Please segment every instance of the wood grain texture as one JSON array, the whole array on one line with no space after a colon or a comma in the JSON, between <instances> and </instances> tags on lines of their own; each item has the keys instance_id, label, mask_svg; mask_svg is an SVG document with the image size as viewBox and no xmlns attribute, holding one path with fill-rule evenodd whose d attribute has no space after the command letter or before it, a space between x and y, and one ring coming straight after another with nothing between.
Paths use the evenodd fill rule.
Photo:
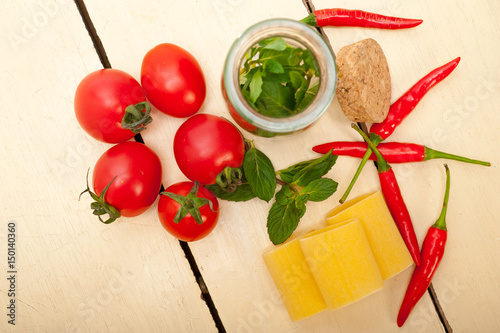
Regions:
<instances>
[{"instance_id":1,"label":"wood grain texture","mask_svg":"<svg viewBox=\"0 0 500 333\"><path fill-rule=\"evenodd\" d=\"M196 331L216 331L212 318L200 295L200 291L177 240L164 238L154 208L138 218L121 220L112 225L104 226L91 214L89 197L85 196L79 201L79 194L85 187L85 173L110 145L99 143L87 136L78 125L73 110L73 96L77 84L87 74L102 67L75 5L72 1L19 2L0 5L4 14L0 32L2 38L0 99L7 106L3 112L2 143L0 172L2 176L0 238L2 253L1 266L0 301L2 309L1 332L71 332ZM17 270L16 299L17 312L16 327L7 323L8 286L7 279L7 225L10 220L16 222Z\"/></svg>"},{"instance_id":2,"label":"wood grain texture","mask_svg":"<svg viewBox=\"0 0 500 333\"><path fill-rule=\"evenodd\" d=\"M381 44L388 59L392 78L394 101L427 72L459 56L462 60L453 73L424 97L418 106L388 140L420 143L439 150L490 161L493 165L488 168L468 165L452 161L447 162L451 172L451 193L448 214L448 243L445 255L433 283L439 302L451 327L458 332L480 331L485 332L497 332L500 322L490 311L498 306L499 287L497 282L499 259L496 255L500 248L496 215L493 210L499 197L496 190L500 184L498 169L500 155L491 142L499 128L500 116L497 110L499 101L500 83L495 57L500 50L500 44L497 37L500 29L497 19L500 9L496 3L481 1L469 4L457 4L451 1L431 2L376 1L368 3L364 1L339 1L334 6L348 8L359 8L388 15L423 19L423 23L414 29L395 31L352 29L350 35L344 34L349 29L324 28L336 51L343 45L365 38L374 38ZM393 166L414 222L418 238L422 242L428 227L438 218L444 194L445 174L442 159L424 163ZM429 322L424 314L433 307L429 302L419 302L404 328L417 332L429 331ZM314 0L316 8L332 7L330 1Z\"/></svg>"},{"instance_id":3,"label":"wood grain texture","mask_svg":"<svg viewBox=\"0 0 500 333\"><path fill-rule=\"evenodd\" d=\"M19 250L18 325L13 331L2 312L0 331L53 332L215 332L216 328L178 241L161 228L154 205L145 215L104 226L91 215L88 198L77 199L84 186L85 172L109 146L90 139L79 127L73 115L73 95L77 84L87 73L103 68L74 3L69 0L48 0L35 4L28 0L0 4L4 17L0 30L5 52L0 53L0 98L7 107L2 115L7 121L0 134L3 144L0 151L2 180L0 237L3 250L7 237L6 224L16 220ZM496 224L500 158L494 139L499 128L500 80L496 64L500 48L498 40L500 5L486 0L462 5L451 1L338 1L335 6L424 19L424 24L414 29L394 31L354 28L323 28L334 51L363 38L373 38L383 47L390 68L393 101L426 73L460 55L462 60L455 72L431 91L389 140L422 143L432 148L492 162L491 168L448 162L451 172L451 193L448 214L449 240L445 256L433 283L440 304L454 332L496 332L500 327L498 316L500 230ZM189 245L227 332L445 332L428 294L420 301L404 327L398 330L395 319L412 269L385 281L383 290L343 309L325 312L298 323L291 323L261 256L272 247L265 225L270 203L254 200L243 203L222 202L219 224L209 237ZM207 97L201 112L229 117L220 89L223 61L232 42L242 31L254 23L271 17L304 18L308 12L301 0L244 1L240 0L186 1L135 0L113 1L88 0L84 1L112 67L126 71L138 79L143 55L158 43L172 42L186 49L198 59L207 79ZM359 139L334 98L326 114L310 130L286 138L268 139L245 135L272 159L277 170L317 156L310 147L329 141ZM393 166L420 240L438 216L444 193L445 176L442 159L423 163ZM175 119L154 111L154 121L143 134L144 142L158 153L164 167L163 184L167 185L185 179L173 159L172 140L183 119ZM297 233L324 226L324 215L336 206L357 167L358 159L340 157L328 176L339 182L338 191L324 203L309 203ZM375 168L368 163L351 193L350 198L380 189ZM1 276L0 305L8 303L6 279ZM331 0L308 1L317 8L333 7ZM6 255L0 255L1 275L6 272Z\"/></svg>"}]
</instances>

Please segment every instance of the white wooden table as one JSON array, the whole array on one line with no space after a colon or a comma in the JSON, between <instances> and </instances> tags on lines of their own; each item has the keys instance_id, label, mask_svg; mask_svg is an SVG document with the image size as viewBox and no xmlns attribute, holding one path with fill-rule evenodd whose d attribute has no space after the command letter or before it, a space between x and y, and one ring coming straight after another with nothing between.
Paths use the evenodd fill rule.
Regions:
<instances>
[{"instance_id":1,"label":"white wooden table","mask_svg":"<svg viewBox=\"0 0 500 333\"><path fill-rule=\"evenodd\" d=\"M180 1L172 0L77 1L65 0L20 0L1 2L0 100L3 106L1 139L0 282L0 332L451 332L498 332L500 328L500 231L497 212L500 188L498 134L500 123L500 73L498 65L500 26L500 2L484 0L471 2L439 1L361 0L349 1L253 0ZM411 273L410 269L387 281L384 290L339 311L327 311L304 321L291 323L261 256L272 247L266 232L266 217L270 204L256 200L243 203L223 202L218 226L209 237L184 247L160 226L155 205L139 218L124 218L110 225L101 224L90 212L88 198L77 199L84 187L86 171L110 145L94 141L81 130L73 114L73 97L76 86L86 74L109 65L139 78L141 59L150 48L162 42L172 42L188 50L199 60L207 80L207 97L201 112L229 116L219 89L223 63L230 44L245 28L263 19L278 17L300 19L308 15L308 4L316 8L339 7L371 11L389 15L424 19L424 23L415 29L394 31L354 28L324 28L335 53L343 46L368 37L376 39L384 50L391 70L393 101L430 70L459 56L463 59L453 74L427 94L412 115L398 128L390 140L422 143L439 150L490 161L491 168L450 162L452 181L448 220L449 238L445 256L433 281L436 305L428 293L423 297L402 329L396 326L397 311ZM444 161L437 160L394 167L420 241L439 214L444 190ZM319 124L305 132L287 139L267 139L249 136L271 158L277 169L317 156L310 148L316 144L337 140L359 140L335 99ZM176 129L183 121L156 112L151 126L143 135L144 141L160 155L164 169L163 184L167 185L185 179L173 160L172 141ZM339 182L339 190L325 202L311 203L298 228L302 231L317 227L326 212L336 206L358 164L358 160L341 157L328 175ZM367 165L351 194L351 198L380 188L374 165ZM9 282L8 246L8 227L15 225L15 284ZM99 36L104 57L100 58L88 29ZM10 300L15 299L15 326L8 323ZM187 260L185 250L192 253L196 268ZM446 319L439 319L438 307ZM93 26L87 28L82 17ZM15 297L9 295L13 286Z\"/></svg>"}]
</instances>

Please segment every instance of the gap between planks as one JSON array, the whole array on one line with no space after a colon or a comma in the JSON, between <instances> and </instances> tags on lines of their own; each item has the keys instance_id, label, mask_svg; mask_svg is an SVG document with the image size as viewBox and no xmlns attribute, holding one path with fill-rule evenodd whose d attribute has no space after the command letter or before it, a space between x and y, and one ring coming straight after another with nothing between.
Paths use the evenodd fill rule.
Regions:
<instances>
[{"instance_id":1,"label":"gap between planks","mask_svg":"<svg viewBox=\"0 0 500 333\"><path fill-rule=\"evenodd\" d=\"M432 282L427 290L432 302L438 315L440 321L446 333L452 333L453 330L446 317L443 309L440 305L438 297L435 291ZM315 7L312 0L301 0L310 14L315 10ZM322 28L317 28L318 32L322 35L330 46L331 45L327 37ZM368 129L365 123L357 123L362 129L367 134ZM375 160L373 164L377 165Z\"/></svg>"},{"instance_id":2,"label":"gap between planks","mask_svg":"<svg viewBox=\"0 0 500 333\"><path fill-rule=\"evenodd\" d=\"M187 242L179 241L180 246L182 249L193 273L195 280L199 286L201 293L201 297L205 302L213 318L216 328L221 332L226 332L224 326L214 303L193 255ZM93 24L83 0L74 0L78 10L81 16L86 29L87 30L96 50L96 52L104 68L112 68L103 45ZM452 333L453 331L440 305L432 284L431 284L428 291L437 313L446 333ZM301 0L309 14L315 10L313 2L309 0ZM317 28L318 32L324 37L326 41L330 44L327 36L324 32L322 28ZM138 142L144 143L142 136L138 134L133 138ZM361 123L361 127L366 131L366 125ZM162 184L160 192L165 190Z\"/></svg>"},{"instance_id":3,"label":"gap between planks","mask_svg":"<svg viewBox=\"0 0 500 333\"><path fill-rule=\"evenodd\" d=\"M194 276L195 280L199 287L201 292L201 299L204 300L214 321L215 325L219 332L226 332L226 331L207 287L204 281L195 259L187 242L179 241L179 244L184 253L185 257L189 264ZM112 68L104 47L100 39L83 0L75 0L75 3L84 23L85 26L93 43L103 68ZM134 136L134 140L141 143L145 143L141 135L138 134ZM160 192L164 192L164 187L162 183L160 190Z\"/></svg>"},{"instance_id":4,"label":"gap between planks","mask_svg":"<svg viewBox=\"0 0 500 333\"><path fill-rule=\"evenodd\" d=\"M201 297L205 302L213 318L215 325L219 332L226 332L224 326L209 292L208 288L205 283L202 275L199 269L195 259L191 251L188 243L182 241L178 241L182 249L193 273L195 280L199 286L201 293ZM87 10L84 0L74 0L78 10L81 16L86 29L87 30L95 48L103 68L112 68L104 47ZM138 134L133 138L138 142L145 143L141 135ZM308 14L312 12L311 8L306 1L302 0L303 3L307 10ZM160 190L160 192L164 191L164 187L162 183ZM326 38L320 29L318 31Z\"/></svg>"}]
</instances>

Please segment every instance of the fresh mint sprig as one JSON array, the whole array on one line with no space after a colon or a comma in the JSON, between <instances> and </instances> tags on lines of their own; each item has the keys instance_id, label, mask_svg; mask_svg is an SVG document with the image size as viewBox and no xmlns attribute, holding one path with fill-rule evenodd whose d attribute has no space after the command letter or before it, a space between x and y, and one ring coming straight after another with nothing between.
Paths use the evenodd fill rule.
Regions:
<instances>
[{"instance_id":1,"label":"fresh mint sprig","mask_svg":"<svg viewBox=\"0 0 500 333\"><path fill-rule=\"evenodd\" d=\"M328 153L318 158L298 163L287 168L276 172L271 160L251 143L246 153L242 167L242 178L241 185L233 192L228 192L221 189L216 185L207 186L219 199L231 201L245 201L255 198L259 198L268 202L274 197L275 199L267 216L267 227L269 238L274 245L282 243L291 236L306 211L306 205L308 201L318 202L328 199L337 189L338 183L331 179L323 177L327 174L336 162L337 156ZM276 191L279 183L280 189Z\"/></svg>"},{"instance_id":2,"label":"fresh mint sprig","mask_svg":"<svg viewBox=\"0 0 500 333\"><path fill-rule=\"evenodd\" d=\"M318 92L319 82L319 67L317 61L309 50L291 46L281 37L272 37L262 41L250 49L247 53L239 75L240 86L242 94L250 105L257 111L264 115L275 118L281 118L291 116L304 110L312 101Z\"/></svg>"},{"instance_id":3,"label":"fresh mint sprig","mask_svg":"<svg viewBox=\"0 0 500 333\"><path fill-rule=\"evenodd\" d=\"M281 188L276 194L276 199L271 208L267 220L267 227L270 240L275 244L280 244L287 240L297 227L301 217L306 213L306 203L309 201L319 202L327 199L337 190L338 183L329 178L323 178L335 164L337 157L329 153L319 158L298 163L286 169L278 171L277 174L284 183Z\"/></svg>"}]
</instances>

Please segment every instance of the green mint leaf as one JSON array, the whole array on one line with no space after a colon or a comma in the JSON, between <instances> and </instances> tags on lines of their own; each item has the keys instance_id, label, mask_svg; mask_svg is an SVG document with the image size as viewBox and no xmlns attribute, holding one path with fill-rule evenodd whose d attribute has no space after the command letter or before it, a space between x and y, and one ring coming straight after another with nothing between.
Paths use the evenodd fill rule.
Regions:
<instances>
[{"instance_id":1,"label":"green mint leaf","mask_svg":"<svg viewBox=\"0 0 500 333\"><path fill-rule=\"evenodd\" d=\"M284 182L296 184L302 187L306 186L312 181L320 178L328 172L336 162L337 156L329 153L318 158L298 163L288 168L283 170L279 170L277 173Z\"/></svg>"},{"instance_id":2,"label":"green mint leaf","mask_svg":"<svg viewBox=\"0 0 500 333\"><path fill-rule=\"evenodd\" d=\"M281 179L282 180L286 183L293 183L294 179L294 176L303 169L309 165L309 161L305 161L298 163L291 166L285 169L281 170L278 171L278 174Z\"/></svg>"},{"instance_id":3,"label":"green mint leaf","mask_svg":"<svg viewBox=\"0 0 500 333\"><path fill-rule=\"evenodd\" d=\"M234 192L227 192L223 190L220 186L216 184L212 185L205 185L205 187L211 191L217 198L228 201L239 202L247 201L252 199L256 197L255 193L253 191L248 183L244 183L238 187Z\"/></svg>"},{"instance_id":4,"label":"green mint leaf","mask_svg":"<svg viewBox=\"0 0 500 333\"><path fill-rule=\"evenodd\" d=\"M276 37L277 38L271 38L266 40L269 42L264 41L265 44L264 49L270 49L279 51L283 51L287 48L287 44L282 38Z\"/></svg>"},{"instance_id":5,"label":"green mint leaf","mask_svg":"<svg viewBox=\"0 0 500 333\"><path fill-rule=\"evenodd\" d=\"M268 82L280 83L281 85L285 85L289 82L289 78L287 73L285 72L283 73L266 73L265 80L263 81Z\"/></svg>"},{"instance_id":6,"label":"green mint leaf","mask_svg":"<svg viewBox=\"0 0 500 333\"><path fill-rule=\"evenodd\" d=\"M295 193L294 193L289 185L283 185L280 191L277 192L275 198L276 202L281 205L287 205L293 202Z\"/></svg>"},{"instance_id":7,"label":"green mint leaf","mask_svg":"<svg viewBox=\"0 0 500 333\"><path fill-rule=\"evenodd\" d=\"M306 49L303 53L303 59L306 71L307 71L310 69L312 69L316 74L319 73L318 63L317 62L314 58L314 57L310 51L311 50Z\"/></svg>"},{"instance_id":8,"label":"green mint leaf","mask_svg":"<svg viewBox=\"0 0 500 333\"><path fill-rule=\"evenodd\" d=\"M264 66L264 70L270 73L280 74L285 73L285 71L283 67L279 62L274 59L270 59L269 61L265 62Z\"/></svg>"},{"instance_id":9,"label":"green mint leaf","mask_svg":"<svg viewBox=\"0 0 500 333\"><path fill-rule=\"evenodd\" d=\"M309 85L309 80L304 79L301 83L300 87L298 89L295 94L295 99L296 105L300 105L301 103L304 99L306 95Z\"/></svg>"},{"instance_id":10,"label":"green mint leaf","mask_svg":"<svg viewBox=\"0 0 500 333\"><path fill-rule=\"evenodd\" d=\"M250 60L254 57L257 50L257 48L253 47L249 49L249 50L245 55L245 60L246 60L243 65L245 71L249 71L250 69L250 64L249 60Z\"/></svg>"},{"instance_id":11,"label":"green mint leaf","mask_svg":"<svg viewBox=\"0 0 500 333\"><path fill-rule=\"evenodd\" d=\"M272 243L276 245L282 243L288 239L296 228L297 228L302 212L298 210L294 202L286 205L281 205L275 201L273 205L272 205L267 218L267 226L269 237Z\"/></svg>"},{"instance_id":12,"label":"green mint leaf","mask_svg":"<svg viewBox=\"0 0 500 333\"><path fill-rule=\"evenodd\" d=\"M271 161L266 155L256 148L251 148L246 153L244 157L243 166L244 172L250 186L257 197L268 202L273 198L276 188L276 182L275 171Z\"/></svg>"},{"instance_id":13,"label":"green mint leaf","mask_svg":"<svg viewBox=\"0 0 500 333\"><path fill-rule=\"evenodd\" d=\"M259 54L259 61L263 64L268 61L272 59L273 59L283 65L283 66L287 66L290 55L292 53L292 49L288 48L282 51L277 50L273 49L266 49L264 48Z\"/></svg>"},{"instance_id":14,"label":"green mint leaf","mask_svg":"<svg viewBox=\"0 0 500 333\"><path fill-rule=\"evenodd\" d=\"M258 70L260 71L255 72L249 84L250 94L250 99L253 104L261 94L262 92L262 87L263 83L262 76L262 71Z\"/></svg>"},{"instance_id":15,"label":"green mint leaf","mask_svg":"<svg viewBox=\"0 0 500 333\"><path fill-rule=\"evenodd\" d=\"M287 74L289 75L290 82L292 86L295 90L299 89L303 84L304 80L305 81L307 82L304 76L300 72L296 71L291 71Z\"/></svg>"},{"instance_id":16,"label":"green mint leaf","mask_svg":"<svg viewBox=\"0 0 500 333\"><path fill-rule=\"evenodd\" d=\"M258 99L255 103L255 105L260 112L264 115L275 118L281 118L289 116L293 113L294 105L293 89L289 87L285 86L278 82L273 82L265 80L262 85L262 91Z\"/></svg>"},{"instance_id":17,"label":"green mint leaf","mask_svg":"<svg viewBox=\"0 0 500 333\"><path fill-rule=\"evenodd\" d=\"M326 154L320 158L314 159L309 161L309 165L304 168L294 176L294 183L300 186L304 187L308 185L312 181L320 178L328 172L336 162L337 156L330 154Z\"/></svg>"},{"instance_id":18,"label":"green mint leaf","mask_svg":"<svg viewBox=\"0 0 500 333\"><path fill-rule=\"evenodd\" d=\"M302 193L295 198L295 203L298 208L298 204L302 203L305 204L309 199L309 194L300 192Z\"/></svg>"},{"instance_id":19,"label":"green mint leaf","mask_svg":"<svg viewBox=\"0 0 500 333\"><path fill-rule=\"evenodd\" d=\"M295 48L290 52L287 62L288 60L288 66L294 67L299 65L301 63L302 59L302 57L303 49L299 48Z\"/></svg>"},{"instance_id":20,"label":"green mint leaf","mask_svg":"<svg viewBox=\"0 0 500 333\"><path fill-rule=\"evenodd\" d=\"M299 220L301 218L302 218L306 211L306 203L308 200L308 195L302 195L298 197L297 197L295 201L295 207L297 210Z\"/></svg>"},{"instance_id":21,"label":"green mint leaf","mask_svg":"<svg viewBox=\"0 0 500 333\"><path fill-rule=\"evenodd\" d=\"M256 67L254 67L240 74L239 79L240 86L242 90L243 91L248 90L249 85L252 80L253 76L256 72L260 70L260 68Z\"/></svg>"},{"instance_id":22,"label":"green mint leaf","mask_svg":"<svg viewBox=\"0 0 500 333\"><path fill-rule=\"evenodd\" d=\"M331 179L327 178L321 178L312 181L302 189L300 193L303 195L306 194L308 195L308 200L318 202L325 200L331 196L337 189L338 183Z\"/></svg>"},{"instance_id":23,"label":"green mint leaf","mask_svg":"<svg viewBox=\"0 0 500 333\"><path fill-rule=\"evenodd\" d=\"M247 54L246 59L250 60L251 59L255 57L255 55L262 49L259 47L252 47Z\"/></svg>"},{"instance_id":24,"label":"green mint leaf","mask_svg":"<svg viewBox=\"0 0 500 333\"><path fill-rule=\"evenodd\" d=\"M301 101L297 101L298 106L296 107L297 111L301 111L308 107L314 99L317 94L319 87L319 82L314 82L307 90L303 96ZM296 100L297 98L297 93L296 95Z\"/></svg>"}]
</instances>

